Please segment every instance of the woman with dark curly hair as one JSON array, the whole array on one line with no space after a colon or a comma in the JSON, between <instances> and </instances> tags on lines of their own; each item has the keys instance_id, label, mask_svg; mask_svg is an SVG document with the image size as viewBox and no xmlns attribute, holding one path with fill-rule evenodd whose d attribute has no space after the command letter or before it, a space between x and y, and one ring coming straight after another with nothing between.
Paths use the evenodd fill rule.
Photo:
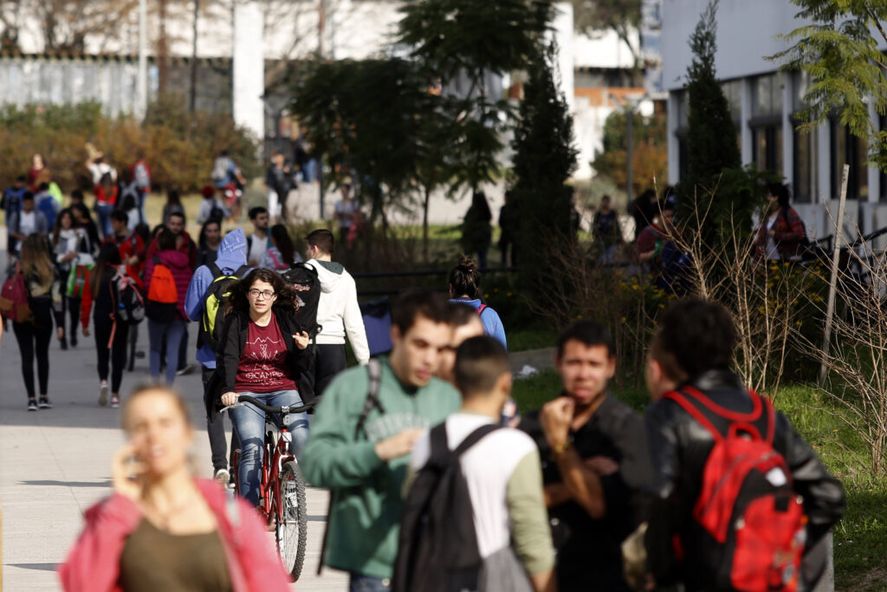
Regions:
<instances>
[{"instance_id":1,"label":"woman with dark curly hair","mask_svg":"<svg viewBox=\"0 0 887 592\"><path fill-rule=\"evenodd\" d=\"M462 256L457 264L451 271L448 278L448 289L451 302L462 303L472 307L476 310L484 327L484 333L496 339L507 349L507 340L503 324L497 312L485 304L481 299L480 281L481 277L475 260L466 256Z\"/></svg>"},{"instance_id":2,"label":"woman with dark curly hair","mask_svg":"<svg viewBox=\"0 0 887 592\"><path fill-rule=\"evenodd\" d=\"M222 400L225 406L234 404L241 394L256 397L270 406L299 406L302 402L297 385L299 375L308 361L305 352L310 337L295 320L296 301L294 292L276 272L266 269L255 269L234 287L230 301L230 309L225 321L218 372L224 382ZM241 442L241 454L237 477L241 495L254 505L258 504L259 469L262 461L265 412L250 404L232 409L231 417ZM292 452L299 456L307 438L308 418L306 413L288 414L284 419L292 435Z\"/></svg>"}]
</instances>

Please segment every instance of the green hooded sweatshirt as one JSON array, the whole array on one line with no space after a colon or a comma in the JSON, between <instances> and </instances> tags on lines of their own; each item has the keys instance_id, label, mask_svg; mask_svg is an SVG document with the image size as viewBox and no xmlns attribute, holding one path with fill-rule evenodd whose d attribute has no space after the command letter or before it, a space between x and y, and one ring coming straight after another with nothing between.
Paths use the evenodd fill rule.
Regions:
<instances>
[{"instance_id":1,"label":"green hooded sweatshirt","mask_svg":"<svg viewBox=\"0 0 887 592\"><path fill-rule=\"evenodd\" d=\"M314 486L330 489L333 496L324 563L333 568L380 578L390 578L397 552L400 521L404 503L403 488L407 475L409 455L383 463L374 450L375 443L409 428L427 428L440 423L460 407L459 393L446 382L434 378L427 386L418 389L406 387L398 380L386 359L382 365L379 399L386 413L373 409L368 416L364 430L355 440L355 428L364 407L368 390L368 370L363 366L343 371L327 388L313 418L309 438L300 463L307 481Z\"/></svg>"}]
</instances>

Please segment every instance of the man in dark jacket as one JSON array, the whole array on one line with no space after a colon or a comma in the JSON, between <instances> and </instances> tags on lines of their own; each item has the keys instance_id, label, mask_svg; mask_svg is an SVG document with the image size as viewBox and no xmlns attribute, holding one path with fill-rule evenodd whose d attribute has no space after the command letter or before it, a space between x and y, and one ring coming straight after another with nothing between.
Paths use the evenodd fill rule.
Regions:
<instances>
[{"instance_id":1,"label":"man in dark jacket","mask_svg":"<svg viewBox=\"0 0 887 592\"><path fill-rule=\"evenodd\" d=\"M674 400L662 396L672 391L691 392L709 409L719 409L709 417L711 425L725 432L730 424L723 416L751 416L753 409L762 407L729 369L737 340L732 318L722 306L698 298L677 302L664 314L650 349L645 378L653 401L646 414L647 436L654 466L657 470L646 540L648 566L657 585L669 585L681 581L687 592L715 589L710 579L719 566L709 568L711 547L693 517L694 507L702 489L703 470L715 443L712 433ZM799 436L786 417L777 412L768 424L773 431L773 447L785 460L793 490L803 498L803 511L807 518L805 555L801 568L804 589L813 589L825 566L824 537L844 513L845 499L841 484L828 472L809 445Z\"/></svg>"},{"instance_id":2,"label":"man in dark jacket","mask_svg":"<svg viewBox=\"0 0 887 592\"><path fill-rule=\"evenodd\" d=\"M639 522L633 493L646 478L644 466L648 456L642 418L628 406L611 396L607 387L616 370L615 346L607 328L591 321L580 321L565 330L558 339L556 365L564 389L538 413L528 413L518 427L535 439L540 451L546 504L548 508L554 542L557 549L556 573L560 592L583 591L591 588L616 592L629 590L622 573L621 543Z\"/></svg>"}]
</instances>

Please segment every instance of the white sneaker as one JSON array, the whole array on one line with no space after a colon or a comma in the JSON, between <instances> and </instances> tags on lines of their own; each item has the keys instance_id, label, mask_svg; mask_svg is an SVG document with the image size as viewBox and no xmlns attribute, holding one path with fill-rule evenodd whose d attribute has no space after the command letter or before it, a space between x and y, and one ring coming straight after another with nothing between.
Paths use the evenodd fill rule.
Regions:
<instances>
[{"instance_id":1,"label":"white sneaker","mask_svg":"<svg viewBox=\"0 0 887 592\"><path fill-rule=\"evenodd\" d=\"M109 387L107 382L102 382L100 388L100 393L98 401L98 404L103 407L108 406L109 392Z\"/></svg>"}]
</instances>

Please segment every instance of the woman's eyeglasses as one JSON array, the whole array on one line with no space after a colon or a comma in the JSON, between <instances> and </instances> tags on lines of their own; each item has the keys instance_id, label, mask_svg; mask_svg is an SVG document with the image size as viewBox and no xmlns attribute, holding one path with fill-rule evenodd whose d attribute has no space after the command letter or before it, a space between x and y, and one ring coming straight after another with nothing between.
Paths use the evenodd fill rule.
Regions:
<instances>
[{"instance_id":1,"label":"woman's eyeglasses","mask_svg":"<svg viewBox=\"0 0 887 592\"><path fill-rule=\"evenodd\" d=\"M270 299L275 296L275 292L270 290L266 290L250 289L248 293L251 298L258 299L260 295L265 299Z\"/></svg>"}]
</instances>

